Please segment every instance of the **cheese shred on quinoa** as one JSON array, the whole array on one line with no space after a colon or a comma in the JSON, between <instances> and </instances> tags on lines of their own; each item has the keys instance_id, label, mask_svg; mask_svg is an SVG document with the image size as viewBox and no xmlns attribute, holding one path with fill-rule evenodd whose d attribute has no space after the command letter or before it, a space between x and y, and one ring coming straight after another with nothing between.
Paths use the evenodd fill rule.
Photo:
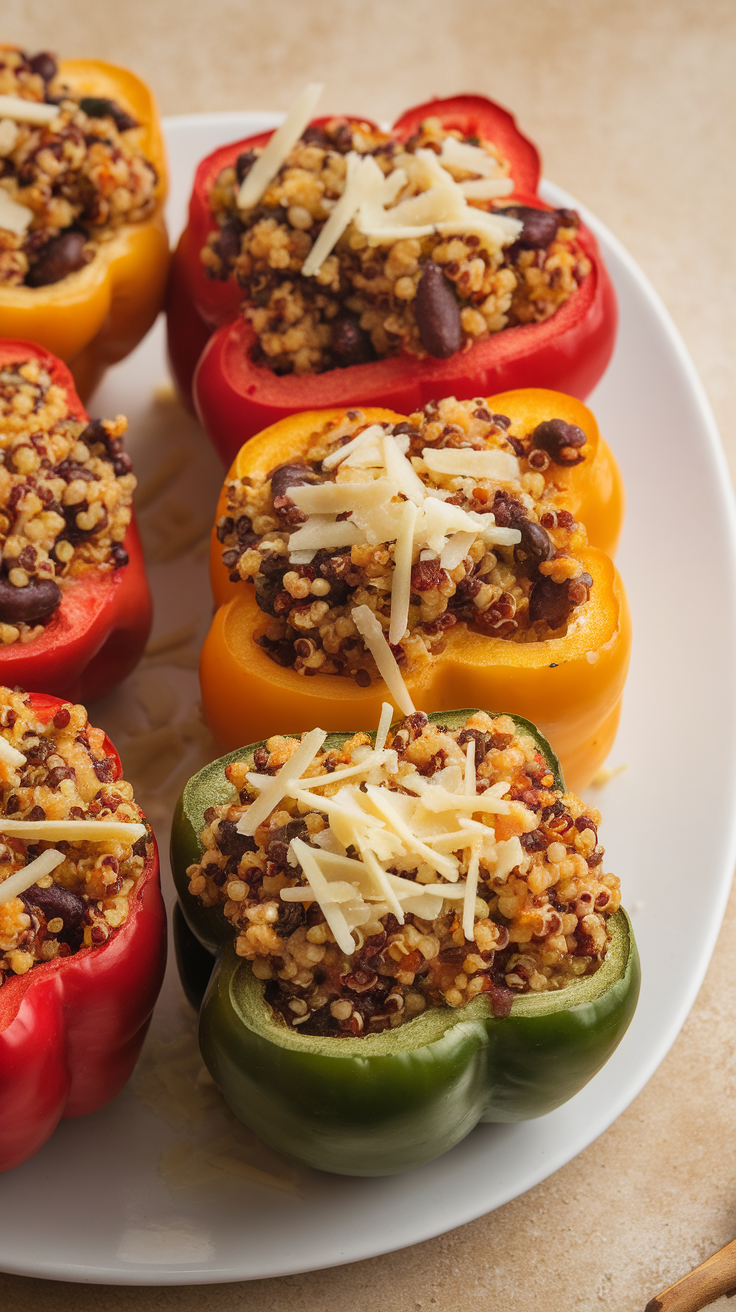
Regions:
<instances>
[{"instance_id":1,"label":"cheese shred on quinoa","mask_svg":"<svg viewBox=\"0 0 736 1312\"><path fill-rule=\"evenodd\" d=\"M256 750L254 760L232 763L224 771L239 795L237 802L207 809L201 860L188 868L189 890L206 906L220 906L233 928L236 950L264 983L266 1000L286 1024L310 1034L355 1035L395 1027L430 1006L460 1007L484 992L496 1016L507 1016L516 994L557 990L598 968L608 949L608 918L620 905L619 880L603 870L604 849L598 843L599 812L559 789L534 739L507 717L474 712L462 727L448 728L415 711L388 733L386 705L375 743L364 733L356 734L341 747L315 751L315 738L272 738Z\"/></svg>"},{"instance_id":2,"label":"cheese shred on quinoa","mask_svg":"<svg viewBox=\"0 0 736 1312\"><path fill-rule=\"evenodd\" d=\"M590 598L593 582L579 557L587 542L585 531L559 503L558 471L586 459L586 434L558 418L525 427L500 414L490 414L482 398L461 402L448 398L411 415L405 423L370 423L358 409L313 431L290 463L228 482L226 509L216 527L231 582L254 583L258 605L268 618L253 637L273 661L302 675L327 674L352 677L363 688L382 678L399 710L408 715L414 709L405 681L444 651L454 629L470 628L489 637L524 643L564 636Z\"/></svg>"}]
</instances>

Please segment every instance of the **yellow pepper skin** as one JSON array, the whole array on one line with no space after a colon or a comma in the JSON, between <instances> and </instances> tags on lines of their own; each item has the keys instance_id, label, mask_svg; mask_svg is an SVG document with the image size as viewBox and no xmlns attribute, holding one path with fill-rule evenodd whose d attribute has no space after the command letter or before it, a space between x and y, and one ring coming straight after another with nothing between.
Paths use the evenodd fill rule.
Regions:
<instances>
[{"instance_id":1,"label":"yellow pepper skin","mask_svg":"<svg viewBox=\"0 0 736 1312\"><path fill-rule=\"evenodd\" d=\"M459 627L445 632L446 649L405 681L415 706L427 712L451 710L467 705L503 706L535 723L554 743L570 787L576 792L585 787L605 759L615 736L631 647L631 621L625 590L610 558L597 544L616 542L624 509L620 472L589 411L578 400L532 388L486 399L487 408L515 419L529 419L528 430L546 418L560 417L583 428L589 438L583 464L553 471L556 507L570 509L586 526L593 545L576 553L593 580L590 599L581 608L569 635L540 642L516 643ZM316 674L309 679L277 664L252 640L265 626L252 583L231 583L221 559L222 548L213 533L211 572L217 611L202 651L200 677L205 716L224 752L269 735L302 732L317 724L329 731L348 730L352 724L376 722L388 693L381 680L364 689L346 677ZM324 411L289 417L251 439L240 451L226 481L248 475L260 478L285 461L307 456L314 431L345 412ZM366 420L399 422L403 417L389 411L366 409ZM217 515L225 513L225 491Z\"/></svg>"},{"instance_id":2,"label":"yellow pepper skin","mask_svg":"<svg viewBox=\"0 0 736 1312\"><path fill-rule=\"evenodd\" d=\"M163 303L168 273L169 247L162 211L167 191L167 168L162 134L153 95L134 73L102 61L70 60L60 62L59 75L78 95L112 98L138 121L140 148L157 172L156 211L144 221L121 226L110 240L102 243L89 265L46 287L0 286L0 336L27 339L38 343L69 364L81 399L86 400L108 367L129 354L151 327Z\"/></svg>"}]
</instances>

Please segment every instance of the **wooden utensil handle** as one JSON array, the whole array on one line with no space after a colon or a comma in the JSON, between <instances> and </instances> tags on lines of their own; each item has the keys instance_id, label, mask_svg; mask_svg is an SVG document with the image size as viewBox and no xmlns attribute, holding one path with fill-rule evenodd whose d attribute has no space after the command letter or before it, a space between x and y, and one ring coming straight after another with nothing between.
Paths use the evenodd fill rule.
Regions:
<instances>
[{"instance_id":1,"label":"wooden utensil handle","mask_svg":"<svg viewBox=\"0 0 736 1312\"><path fill-rule=\"evenodd\" d=\"M646 1306L645 1312L698 1312L724 1294L736 1293L736 1239L709 1258L700 1265L650 1301Z\"/></svg>"}]
</instances>

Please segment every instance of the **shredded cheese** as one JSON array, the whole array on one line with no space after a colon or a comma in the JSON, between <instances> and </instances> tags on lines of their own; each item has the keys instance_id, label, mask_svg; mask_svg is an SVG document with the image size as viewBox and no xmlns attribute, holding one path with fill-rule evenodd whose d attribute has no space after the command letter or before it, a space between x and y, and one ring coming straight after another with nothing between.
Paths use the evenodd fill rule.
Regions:
<instances>
[{"instance_id":1,"label":"shredded cheese","mask_svg":"<svg viewBox=\"0 0 736 1312\"><path fill-rule=\"evenodd\" d=\"M303 264L301 272L306 277L318 274L324 262L355 215L371 184L375 185L374 170L378 175L378 183L383 182L383 174L374 159L351 151L346 157L347 171L344 190Z\"/></svg>"},{"instance_id":2,"label":"shredded cheese","mask_svg":"<svg viewBox=\"0 0 736 1312\"><path fill-rule=\"evenodd\" d=\"M265 148L244 179L237 196L238 209L246 210L253 208L258 202L308 125L325 84L309 84L289 110L283 123L273 134Z\"/></svg>"},{"instance_id":3,"label":"shredded cheese","mask_svg":"<svg viewBox=\"0 0 736 1312\"><path fill-rule=\"evenodd\" d=\"M400 642L407 630L411 590L411 577L415 527L417 516L417 507L413 501L405 501L403 505L394 554L394 567L392 577L389 637L389 643L396 645Z\"/></svg>"},{"instance_id":4,"label":"shredded cheese","mask_svg":"<svg viewBox=\"0 0 736 1312\"><path fill-rule=\"evenodd\" d=\"M24 892L41 878L49 874L66 859L63 853L53 850L48 850L33 860L21 870L10 876L0 884L0 905L10 901Z\"/></svg>"},{"instance_id":5,"label":"shredded cheese","mask_svg":"<svg viewBox=\"0 0 736 1312\"><path fill-rule=\"evenodd\" d=\"M64 841L120 841L132 843L145 836L146 828L144 824L105 820L18 820L2 817L0 821L0 834L32 841L47 841L51 842Z\"/></svg>"},{"instance_id":6,"label":"shredded cheese","mask_svg":"<svg viewBox=\"0 0 736 1312\"><path fill-rule=\"evenodd\" d=\"M475 902L477 894L480 853L480 844L476 839L471 846L471 852L465 883L462 927L466 939L472 942L475 914Z\"/></svg>"},{"instance_id":7,"label":"shredded cheese","mask_svg":"<svg viewBox=\"0 0 736 1312\"><path fill-rule=\"evenodd\" d=\"M19 751L10 744L4 736L0 735L0 760L11 766L21 766L26 764L26 757Z\"/></svg>"},{"instance_id":8,"label":"shredded cheese","mask_svg":"<svg viewBox=\"0 0 736 1312\"><path fill-rule=\"evenodd\" d=\"M496 449L484 450L469 448L446 448L440 449L427 447L422 450L422 458L428 470L445 475L475 478L483 478L505 482L518 482L520 478L520 470L518 458L514 454Z\"/></svg>"},{"instance_id":9,"label":"shredded cheese","mask_svg":"<svg viewBox=\"0 0 736 1312\"><path fill-rule=\"evenodd\" d=\"M287 793L287 789L304 773L319 752L327 736L326 732L316 727L304 736L299 746L277 774L265 785L259 796L239 820L236 827L239 833L253 836L256 830Z\"/></svg>"},{"instance_id":10,"label":"shredded cheese","mask_svg":"<svg viewBox=\"0 0 736 1312\"><path fill-rule=\"evenodd\" d=\"M13 200L9 195L6 189L0 186L0 228L12 232L18 236L22 236L27 231L34 216L33 210Z\"/></svg>"},{"instance_id":11,"label":"shredded cheese","mask_svg":"<svg viewBox=\"0 0 736 1312\"><path fill-rule=\"evenodd\" d=\"M415 713L415 708L398 666L378 620L366 604L351 609L351 617L373 657L390 694L398 707L406 716Z\"/></svg>"},{"instance_id":12,"label":"shredded cheese","mask_svg":"<svg viewBox=\"0 0 736 1312\"><path fill-rule=\"evenodd\" d=\"M348 442L331 452L322 462L322 470L329 470L340 464L349 456L364 445L368 445L375 439L382 437L384 429L379 425L370 425Z\"/></svg>"},{"instance_id":13,"label":"shredded cheese","mask_svg":"<svg viewBox=\"0 0 736 1312\"><path fill-rule=\"evenodd\" d=\"M24 122L39 125L48 125L59 115L59 106L30 100L11 95L0 95L0 117L12 119L16 122Z\"/></svg>"}]
</instances>

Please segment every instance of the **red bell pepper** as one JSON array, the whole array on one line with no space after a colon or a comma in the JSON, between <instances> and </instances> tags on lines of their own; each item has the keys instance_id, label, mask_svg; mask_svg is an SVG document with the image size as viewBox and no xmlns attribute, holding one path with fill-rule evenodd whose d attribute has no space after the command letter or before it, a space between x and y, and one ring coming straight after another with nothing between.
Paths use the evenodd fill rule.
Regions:
<instances>
[{"instance_id":1,"label":"red bell pepper","mask_svg":"<svg viewBox=\"0 0 736 1312\"><path fill-rule=\"evenodd\" d=\"M18 685L33 691L47 691L71 701L90 701L107 693L129 674L141 657L152 623L152 604L138 531L133 519L123 544L130 560L113 572L90 572L68 582L62 589L62 600L40 636L27 644L15 643L0 648L0 682L10 687ZM75 390L74 380L67 366L40 346L23 340L0 339L0 367L38 358L55 383L66 391L71 416L85 422L89 419Z\"/></svg>"},{"instance_id":2,"label":"red bell pepper","mask_svg":"<svg viewBox=\"0 0 736 1312\"><path fill-rule=\"evenodd\" d=\"M30 1158L49 1138L60 1119L81 1116L100 1109L121 1091L137 1060L163 979L166 955L166 917L159 885L159 857L153 834L153 851L132 893L128 918L103 944L33 966L27 973L8 980L0 989L0 1173ZM33 693L32 706L41 719L50 719L62 702L57 698ZM105 753L115 760L115 779L122 776L122 764L111 742L105 737Z\"/></svg>"},{"instance_id":3,"label":"red bell pepper","mask_svg":"<svg viewBox=\"0 0 736 1312\"><path fill-rule=\"evenodd\" d=\"M243 291L235 282L209 279L199 255L215 225L208 199L216 178L242 151L266 142L270 132L216 150L199 165L190 204L189 221L174 258L168 301L168 345L172 371L185 399L190 396L195 365L194 404L207 431L226 464L232 460L243 440L290 414L306 410L354 405L381 406L408 413L430 400L453 394L462 399L530 386L561 390L583 399L602 375L612 352L617 322L616 298L592 233L582 224L577 237L592 266L576 293L547 320L505 329L447 359L394 357L307 376L279 376L250 358L256 339L252 326L238 313ZM404 113L392 130L399 141L406 141L427 116L439 118L446 127L494 141L510 163L516 191L507 201L549 209L537 194L541 166L536 148L519 132L511 114L479 95L428 102Z\"/></svg>"}]
</instances>

